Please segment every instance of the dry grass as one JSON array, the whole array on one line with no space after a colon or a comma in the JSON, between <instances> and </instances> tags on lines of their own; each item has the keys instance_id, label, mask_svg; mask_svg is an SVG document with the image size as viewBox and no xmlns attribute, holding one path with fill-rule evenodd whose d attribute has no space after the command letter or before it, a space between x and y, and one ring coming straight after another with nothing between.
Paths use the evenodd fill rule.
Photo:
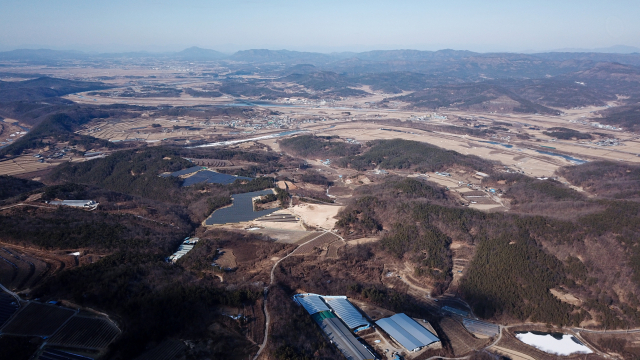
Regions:
<instances>
[{"instance_id":1,"label":"dry grass","mask_svg":"<svg viewBox=\"0 0 640 360\"><path fill-rule=\"evenodd\" d=\"M470 352L483 347L489 343L489 339L479 339L467 331L461 323L450 317L445 317L440 322L441 327L448 339L454 352L455 356L461 356L470 353Z\"/></svg>"}]
</instances>

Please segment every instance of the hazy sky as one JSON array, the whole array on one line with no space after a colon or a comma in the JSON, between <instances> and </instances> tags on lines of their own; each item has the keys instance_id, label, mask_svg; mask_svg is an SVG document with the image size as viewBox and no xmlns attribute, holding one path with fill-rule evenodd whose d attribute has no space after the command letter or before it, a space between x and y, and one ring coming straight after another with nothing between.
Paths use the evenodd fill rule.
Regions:
<instances>
[{"instance_id":1,"label":"hazy sky","mask_svg":"<svg viewBox=\"0 0 640 360\"><path fill-rule=\"evenodd\" d=\"M0 0L0 49L7 50L18 48L45 48L111 52L136 50L171 51L196 46L230 52L243 49L260 48L329 52L334 51L411 48L425 50L449 48L479 51L518 51L566 48L597 48L621 44L640 47L640 5L637 0L559 0L499 1L485 0L465 1L445 0L433 1L425 0L367 1L299 0L295 1L189 0L180 1L164 0Z\"/></svg>"}]
</instances>

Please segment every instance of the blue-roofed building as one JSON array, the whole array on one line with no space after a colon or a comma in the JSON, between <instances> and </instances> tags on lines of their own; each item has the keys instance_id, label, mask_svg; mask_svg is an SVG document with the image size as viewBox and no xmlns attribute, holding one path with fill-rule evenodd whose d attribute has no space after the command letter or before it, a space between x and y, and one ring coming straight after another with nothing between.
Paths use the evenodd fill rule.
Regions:
<instances>
[{"instance_id":1,"label":"blue-roofed building","mask_svg":"<svg viewBox=\"0 0 640 360\"><path fill-rule=\"evenodd\" d=\"M402 345L406 349L410 351L420 351L423 347L440 342L439 338L425 327L421 325L403 313L401 313L377 321L376 324L396 341Z\"/></svg>"},{"instance_id":2,"label":"blue-roofed building","mask_svg":"<svg viewBox=\"0 0 640 360\"><path fill-rule=\"evenodd\" d=\"M322 299L319 295L311 294L306 295L297 295L294 297L297 302L304 307L307 312L311 315L319 312L326 311L330 311L330 309Z\"/></svg>"},{"instance_id":3,"label":"blue-roofed building","mask_svg":"<svg viewBox=\"0 0 640 360\"><path fill-rule=\"evenodd\" d=\"M363 327L368 327L369 323L357 309L349 302L345 296L323 296L324 301L347 326L351 330Z\"/></svg>"}]
</instances>

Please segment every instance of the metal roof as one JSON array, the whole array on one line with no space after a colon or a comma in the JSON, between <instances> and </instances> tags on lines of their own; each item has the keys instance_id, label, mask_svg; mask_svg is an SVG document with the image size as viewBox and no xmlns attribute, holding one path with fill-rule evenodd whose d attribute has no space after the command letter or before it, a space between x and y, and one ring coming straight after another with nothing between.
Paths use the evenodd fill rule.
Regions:
<instances>
[{"instance_id":1,"label":"metal roof","mask_svg":"<svg viewBox=\"0 0 640 360\"><path fill-rule=\"evenodd\" d=\"M330 311L329 307L324 303L319 295L309 295L302 297L297 297L297 301L301 304L310 315L314 314L321 311Z\"/></svg>"},{"instance_id":2,"label":"metal roof","mask_svg":"<svg viewBox=\"0 0 640 360\"><path fill-rule=\"evenodd\" d=\"M341 320L343 320L350 329L354 329L369 324L368 322L362 315L346 298L338 297L322 297L326 302Z\"/></svg>"},{"instance_id":3,"label":"metal roof","mask_svg":"<svg viewBox=\"0 0 640 360\"><path fill-rule=\"evenodd\" d=\"M412 351L440 340L437 337L425 328L406 315L402 313L400 314L396 314L391 317L379 320L375 323L379 326L393 338L408 350Z\"/></svg>"},{"instance_id":4,"label":"metal roof","mask_svg":"<svg viewBox=\"0 0 640 360\"><path fill-rule=\"evenodd\" d=\"M50 204L58 205L77 206L91 206L96 204L95 201L91 200L63 200L61 201L50 201Z\"/></svg>"},{"instance_id":5,"label":"metal roof","mask_svg":"<svg viewBox=\"0 0 640 360\"><path fill-rule=\"evenodd\" d=\"M335 318L327 318L323 320L320 326L327 335L348 360L365 360L374 359L374 356L366 349L344 325L341 321L334 317Z\"/></svg>"}]
</instances>

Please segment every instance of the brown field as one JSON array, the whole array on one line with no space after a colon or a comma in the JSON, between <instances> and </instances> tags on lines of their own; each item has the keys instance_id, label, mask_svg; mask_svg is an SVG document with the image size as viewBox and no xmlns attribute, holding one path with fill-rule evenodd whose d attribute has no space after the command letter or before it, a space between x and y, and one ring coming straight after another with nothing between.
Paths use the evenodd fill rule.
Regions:
<instances>
[{"instance_id":1,"label":"brown field","mask_svg":"<svg viewBox=\"0 0 640 360\"><path fill-rule=\"evenodd\" d=\"M55 252L26 248L8 244L0 243L0 283L10 289L17 291L21 291L31 289L38 285L46 278L54 275L65 269L73 268L81 264L88 263L94 261L94 256L87 254L83 254L76 259L76 257L67 255L62 251Z\"/></svg>"},{"instance_id":2,"label":"brown field","mask_svg":"<svg viewBox=\"0 0 640 360\"><path fill-rule=\"evenodd\" d=\"M481 339L468 332L460 322L450 317L445 317L440 322L440 326L447 337L450 343L456 357L462 356L474 350L479 349L487 345L490 341L490 339Z\"/></svg>"},{"instance_id":3,"label":"brown field","mask_svg":"<svg viewBox=\"0 0 640 360\"><path fill-rule=\"evenodd\" d=\"M24 155L10 160L0 161L0 175L16 175L20 174L33 172L49 168L58 164L59 163L50 163L46 162L42 163L38 162L36 158L28 155Z\"/></svg>"},{"instance_id":4,"label":"brown field","mask_svg":"<svg viewBox=\"0 0 640 360\"><path fill-rule=\"evenodd\" d=\"M304 203L288 209L294 214L300 217L305 224L322 229L332 230L337 221L336 216L342 208L342 206L313 204Z\"/></svg>"},{"instance_id":5,"label":"brown field","mask_svg":"<svg viewBox=\"0 0 640 360\"><path fill-rule=\"evenodd\" d=\"M338 249L346 245L341 241L336 241L330 244L326 254L327 258L337 259L339 258L338 253Z\"/></svg>"},{"instance_id":6,"label":"brown field","mask_svg":"<svg viewBox=\"0 0 640 360\"><path fill-rule=\"evenodd\" d=\"M307 235L300 239L295 243L297 245L304 244L304 243L317 237L321 234L321 232L315 231L313 232L311 232Z\"/></svg>"},{"instance_id":7,"label":"brown field","mask_svg":"<svg viewBox=\"0 0 640 360\"><path fill-rule=\"evenodd\" d=\"M2 329L3 333L19 335L34 336L50 336L74 314L73 310L61 308L56 306L32 302L20 310L10 322L5 325Z\"/></svg>"},{"instance_id":8,"label":"brown field","mask_svg":"<svg viewBox=\"0 0 640 360\"><path fill-rule=\"evenodd\" d=\"M632 357L637 358L640 354L640 333L626 333L622 332L608 333L592 333L583 331L579 334L582 339L587 341L590 345L600 351L619 357Z\"/></svg>"},{"instance_id":9,"label":"brown field","mask_svg":"<svg viewBox=\"0 0 640 360\"><path fill-rule=\"evenodd\" d=\"M331 233L327 232L314 240L306 244L301 246L294 251L291 255L307 255L312 253L316 249L326 249L330 244L334 242L341 241L339 237Z\"/></svg>"}]
</instances>

